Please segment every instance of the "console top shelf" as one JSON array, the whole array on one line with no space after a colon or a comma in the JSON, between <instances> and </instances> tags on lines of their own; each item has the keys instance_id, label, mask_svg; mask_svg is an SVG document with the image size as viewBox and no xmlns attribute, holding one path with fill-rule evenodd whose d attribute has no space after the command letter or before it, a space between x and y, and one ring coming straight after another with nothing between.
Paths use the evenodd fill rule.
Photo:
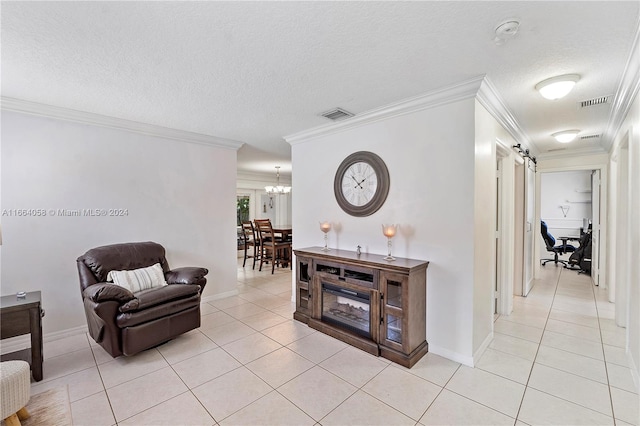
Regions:
<instances>
[{"instance_id":1,"label":"console top shelf","mask_svg":"<svg viewBox=\"0 0 640 426\"><path fill-rule=\"evenodd\" d=\"M359 255L354 251L338 249L332 249L325 251L320 247L309 247L307 248L294 249L296 256L309 256L317 258L323 258L327 260L338 260L342 262L347 262L351 261L355 264L364 266L365 265L377 268L383 270L403 272L411 272L428 267L429 261L410 259L398 257L393 261L384 260L385 256L376 254L362 253Z\"/></svg>"}]
</instances>

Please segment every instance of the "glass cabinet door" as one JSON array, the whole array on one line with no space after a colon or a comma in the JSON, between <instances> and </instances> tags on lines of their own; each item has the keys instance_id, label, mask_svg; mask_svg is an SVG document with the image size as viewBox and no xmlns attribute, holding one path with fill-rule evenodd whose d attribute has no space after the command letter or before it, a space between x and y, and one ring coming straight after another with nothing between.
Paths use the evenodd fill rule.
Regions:
<instances>
[{"instance_id":1,"label":"glass cabinet door","mask_svg":"<svg viewBox=\"0 0 640 426\"><path fill-rule=\"evenodd\" d=\"M390 279L386 281L386 304L395 307L402 308L402 282Z\"/></svg>"},{"instance_id":2,"label":"glass cabinet door","mask_svg":"<svg viewBox=\"0 0 640 426\"><path fill-rule=\"evenodd\" d=\"M297 259L296 278L296 312L309 316L312 310L312 306L311 299L312 295L311 274L311 261L306 258L300 257Z\"/></svg>"},{"instance_id":3,"label":"glass cabinet door","mask_svg":"<svg viewBox=\"0 0 640 426\"><path fill-rule=\"evenodd\" d=\"M381 327L381 343L387 346L398 350L402 350L405 342L405 333L406 329L405 318L403 307L406 302L405 298L407 281L407 277L403 275L383 272L380 277L380 286L382 295L381 300L381 311L382 316Z\"/></svg>"}]
</instances>

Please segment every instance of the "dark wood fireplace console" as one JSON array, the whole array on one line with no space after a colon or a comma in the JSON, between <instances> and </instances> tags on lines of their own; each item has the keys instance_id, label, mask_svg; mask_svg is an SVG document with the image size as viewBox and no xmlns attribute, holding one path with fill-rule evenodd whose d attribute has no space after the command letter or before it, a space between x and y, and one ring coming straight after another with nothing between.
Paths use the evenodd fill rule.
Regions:
<instances>
[{"instance_id":1,"label":"dark wood fireplace console","mask_svg":"<svg viewBox=\"0 0 640 426\"><path fill-rule=\"evenodd\" d=\"M335 249L324 251L319 246L294 250L296 257L296 308L294 318L324 333L377 356L381 356L406 367L410 368L429 350L426 338L426 277L427 261L399 258L394 261L385 261L382 256Z\"/></svg>"}]
</instances>

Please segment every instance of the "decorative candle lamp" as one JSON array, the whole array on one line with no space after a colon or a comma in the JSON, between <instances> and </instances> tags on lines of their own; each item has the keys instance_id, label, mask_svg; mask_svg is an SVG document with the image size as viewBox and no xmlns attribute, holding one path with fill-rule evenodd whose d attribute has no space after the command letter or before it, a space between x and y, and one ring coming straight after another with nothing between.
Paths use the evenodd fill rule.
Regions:
<instances>
[{"instance_id":1,"label":"decorative candle lamp","mask_svg":"<svg viewBox=\"0 0 640 426\"><path fill-rule=\"evenodd\" d=\"M321 230L324 234L324 238L325 244L323 249L321 250L325 251L329 251L328 244L328 233L331 229L331 223L327 221L323 221L325 222L320 222L320 228Z\"/></svg>"},{"instance_id":2,"label":"decorative candle lamp","mask_svg":"<svg viewBox=\"0 0 640 426\"><path fill-rule=\"evenodd\" d=\"M392 239L395 235L397 230L397 226L395 224L385 225L383 223L382 228L383 233L388 239L388 254L384 259L388 261L392 261L397 260L391 254L392 240L391 242Z\"/></svg>"}]
</instances>

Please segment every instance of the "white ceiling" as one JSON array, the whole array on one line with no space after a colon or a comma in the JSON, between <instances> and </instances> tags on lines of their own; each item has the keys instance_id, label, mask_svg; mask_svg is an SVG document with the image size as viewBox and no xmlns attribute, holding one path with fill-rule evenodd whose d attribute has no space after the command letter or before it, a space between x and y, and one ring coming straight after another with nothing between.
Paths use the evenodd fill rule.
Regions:
<instances>
[{"instance_id":1,"label":"white ceiling","mask_svg":"<svg viewBox=\"0 0 640 426\"><path fill-rule=\"evenodd\" d=\"M238 171L272 171L281 164L283 175L290 171L290 148L282 137L329 122L318 114L337 106L357 114L484 74L488 76L539 155L559 147L569 150L609 150L603 137L560 146L549 134L566 129L582 129L581 135L604 133L612 106L606 105L579 111L577 101L616 93L638 27L639 1L606 1L402 2L2 2L1 23L2 96L10 97L246 142L239 152ZM533 87L543 79L570 72L583 76L569 97L553 102L542 99ZM500 46L493 43L495 26L511 18L521 22L517 36Z\"/></svg>"}]
</instances>

